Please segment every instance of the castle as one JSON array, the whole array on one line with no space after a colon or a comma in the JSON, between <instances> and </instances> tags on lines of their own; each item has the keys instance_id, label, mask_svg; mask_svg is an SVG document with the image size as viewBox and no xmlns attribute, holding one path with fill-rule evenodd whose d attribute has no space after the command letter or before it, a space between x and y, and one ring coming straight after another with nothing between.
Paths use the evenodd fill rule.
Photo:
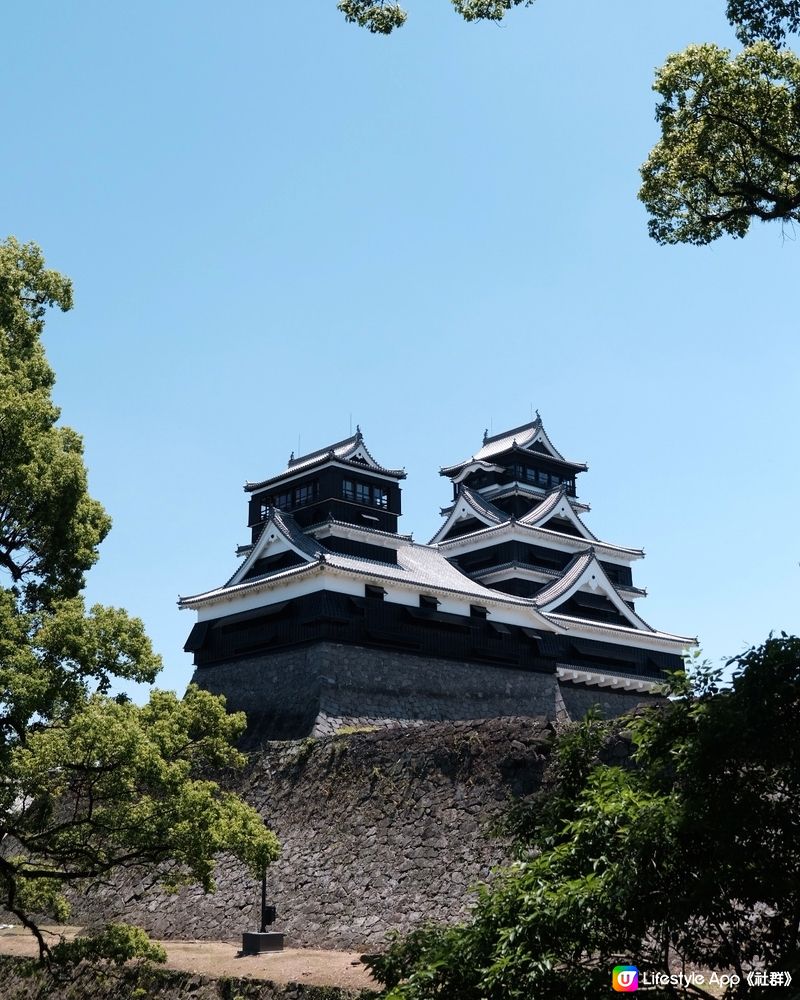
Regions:
<instances>
[{"instance_id":1,"label":"castle","mask_svg":"<svg viewBox=\"0 0 800 1000\"><path fill-rule=\"evenodd\" d=\"M178 601L198 615L184 648L194 654L194 683L226 696L229 709L248 713L250 740L291 739L333 732L342 727L512 716L581 717L592 705L613 716L654 697L665 671L681 668L681 653L696 640L654 629L639 614L635 605L646 593L633 584L631 565L645 553L598 539L582 521L589 507L577 499L576 477L588 467L565 458L553 445L537 413L536 421L487 437L472 457L440 469L452 483L452 500L442 511L444 522L429 543L422 544L397 531L404 471L381 466L368 450L361 432L290 462L280 474L247 484L250 541L238 549L242 564L224 585Z\"/></svg>"}]
</instances>

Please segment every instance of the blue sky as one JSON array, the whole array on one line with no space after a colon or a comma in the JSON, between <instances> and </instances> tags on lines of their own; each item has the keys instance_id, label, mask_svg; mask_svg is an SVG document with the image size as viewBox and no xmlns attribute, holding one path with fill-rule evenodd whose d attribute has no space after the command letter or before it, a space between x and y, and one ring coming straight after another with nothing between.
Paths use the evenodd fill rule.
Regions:
<instances>
[{"instance_id":1,"label":"blue sky","mask_svg":"<svg viewBox=\"0 0 800 1000\"><path fill-rule=\"evenodd\" d=\"M647 239L645 212L636 200L639 167L656 137L652 75L668 53L700 40L734 45L721 0L675 0L658 4L543 0L495 25L465 25L444 0L410 0L408 25L387 39L346 25L331 1L111 5L88 0L70 6L50 1L13 5L3 14L8 44L2 68L7 144L0 166L3 231L41 244L51 264L75 280L76 309L51 318L46 338L64 421L84 434L92 491L109 509L115 525L90 576L89 599L126 607L143 618L165 665L160 686L182 688L191 676L191 658L181 650L192 616L176 609L175 598L219 584L235 569L234 545L247 540L244 482L281 470L290 451L308 451L344 436L357 421L378 460L407 468L401 529L427 541L450 494L437 468L473 453L486 426L496 431L525 422L537 407L554 442L568 456L590 463L579 493L593 506L587 522L601 538L647 549L634 580L650 590L640 612L656 627L700 637L710 658L730 656L774 629L797 631L800 548L794 519L800 496L797 454L798 356L796 293L800 251L795 232L760 225L743 241L723 240L707 248L661 248Z\"/></svg>"}]
</instances>

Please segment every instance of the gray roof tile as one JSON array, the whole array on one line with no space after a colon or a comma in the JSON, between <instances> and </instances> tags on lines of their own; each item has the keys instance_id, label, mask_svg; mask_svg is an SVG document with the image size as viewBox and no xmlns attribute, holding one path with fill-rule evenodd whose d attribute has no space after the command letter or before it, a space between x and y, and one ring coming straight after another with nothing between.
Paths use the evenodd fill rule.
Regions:
<instances>
[{"instance_id":1,"label":"gray roof tile","mask_svg":"<svg viewBox=\"0 0 800 1000\"><path fill-rule=\"evenodd\" d=\"M485 461L509 451L515 446L526 449L533 443L540 430L544 431L541 419L537 417L534 421L513 429L484 439L484 445L468 459L450 466L443 467L440 472L445 475L454 474L466 465L474 461ZM541 453L565 464L582 469L586 467L584 463L573 462L565 458L551 445L554 451Z\"/></svg>"},{"instance_id":2,"label":"gray roof tile","mask_svg":"<svg viewBox=\"0 0 800 1000\"><path fill-rule=\"evenodd\" d=\"M366 447L360 429L356 434L326 447L296 458L292 455L288 461L286 471L258 482L246 482L245 491L252 492L278 482L290 476L294 476L332 460L352 465L354 469L371 470L400 479L405 478L406 472L401 469L389 469L380 465ZM353 460L353 456L359 451L364 452L370 461L366 464Z\"/></svg>"}]
</instances>

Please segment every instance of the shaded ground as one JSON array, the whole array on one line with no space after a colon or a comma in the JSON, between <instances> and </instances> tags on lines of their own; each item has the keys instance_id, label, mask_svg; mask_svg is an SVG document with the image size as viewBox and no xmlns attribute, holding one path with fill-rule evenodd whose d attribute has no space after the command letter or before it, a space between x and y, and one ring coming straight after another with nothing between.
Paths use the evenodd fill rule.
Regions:
<instances>
[{"instance_id":1,"label":"shaded ground","mask_svg":"<svg viewBox=\"0 0 800 1000\"><path fill-rule=\"evenodd\" d=\"M350 990L378 988L362 964L358 953L287 948L284 952L257 956L238 956L239 946L229 942L207 941L160 941L169 956L165 968L212 977L226 976L268 980L282 984L293 982L324 986L336 986ZM21 927L0 929L0 954L33 958L39 953L35 939ZM79 927L47 928L49 939L54 945L62 934L68 939L74 937Z\"/></svg>"}]
</instances>

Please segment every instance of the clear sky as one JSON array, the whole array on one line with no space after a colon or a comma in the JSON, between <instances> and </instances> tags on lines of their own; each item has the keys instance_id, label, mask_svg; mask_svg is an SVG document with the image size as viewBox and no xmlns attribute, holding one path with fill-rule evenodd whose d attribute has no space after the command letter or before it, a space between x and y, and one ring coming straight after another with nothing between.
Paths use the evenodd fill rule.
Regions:
<instances>
[{"instance_id":1,"label":"clear sky","mask_svg":"<svg viewBox=\"0 0 800 1000\"><path fill-rule=\"evenodd\" d=\"M281 470L291 450L305 452L343 437L359 422L378 461L407 468L401 529L426 542L450 493L437 469L472 454L484 432L522 424L537 407L557 448L591 467L579 480L581 497L593 505L586 523L603 539L647 549L633 580L650 591L638 609L654 627L698 637L712 659L734 654L774 630L798 631L799 544L797 234L774 225L704 248L662 248L647 239L645 212L636 200L639 167L656 137L652 75L667 54L695 41L735 44L720 1L545 0L513 12L502 25L465 25L444 0L406 0L411 15L405 28L385 39L346 25L331 0L111 4L32 1L5 9L2 77L6 144L0 167L1 230L41 244L51 265L74 278L77 307L49 322L47 340L64 421L84 434L92 491L111 512L115 525L90 576L89 599L126 607L143 618L165 665L160 685L182 689L191 675L191 658L181 650L193 617L176 609L176 598L223 583L237 565L233 548L247 539L244 482Z\"/></svg>"}]
</instances>

